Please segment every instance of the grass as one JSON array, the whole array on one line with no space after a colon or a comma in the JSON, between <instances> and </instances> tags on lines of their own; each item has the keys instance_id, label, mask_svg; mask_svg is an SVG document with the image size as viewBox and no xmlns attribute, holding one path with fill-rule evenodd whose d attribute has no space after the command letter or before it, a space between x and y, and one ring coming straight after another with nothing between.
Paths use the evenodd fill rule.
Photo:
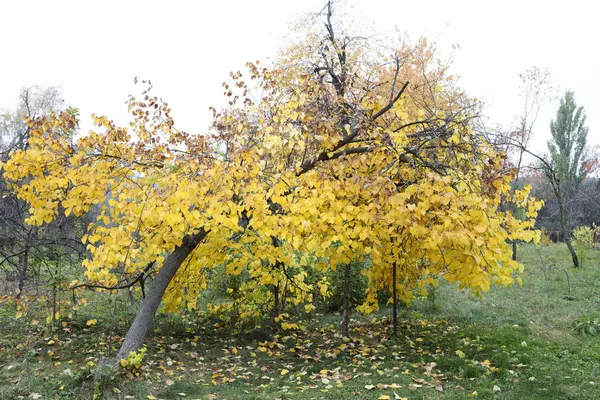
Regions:
<instances>
[{"instance_id":1,"label":"grass","mask_svg":"<svg viewBox=\"0 0 600 400\"><path fill-rule=\"evenodd\" d=\"M600 302L600 252L591 250L585 268L573 270L563 244L540 247L540 254L531 246L521 246L519 257L526 267L522 287L494 288L481 299L448 284L441 284L436 290L436 303L421 298L409 308L402 309L399 336L392 338L388 308L370 317L353 316L350 341L339 335L339 316L322 314L310 321L302 331L272 336L240 336L189 317L183 319L160 315L148 344L148 353L140 370L110 374L102 378L96 392L109 399L360 399L396 398L421 399L463 399L476 394L477 398L522 399L596 399L600 397L600 337L577 335L572 328L572 323L584 314L597 319ZM111 298L95 297L54 333L41 324L32 325L30 317L15 319L15 309L9 302L0 306L0 399L27 398L59 399L92 398L94 391L91 375L100 356L110 353L106 335L110 322ZM124 298L118 305L117 334L123 334L133 314ZM120 344L118 335L112 343L113 350ZM85 322L94 317L96 324L87 326Z\"/></svg>"}]
</instances>

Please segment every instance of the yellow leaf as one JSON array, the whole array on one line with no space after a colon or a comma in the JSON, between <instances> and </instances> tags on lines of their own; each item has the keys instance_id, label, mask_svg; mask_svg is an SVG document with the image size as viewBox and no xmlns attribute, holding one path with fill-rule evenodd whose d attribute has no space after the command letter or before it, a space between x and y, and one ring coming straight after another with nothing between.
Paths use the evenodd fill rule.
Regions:
<instances>
[{"instance_id":1,"label":"yellow leaf","mask_svg":"<svg viewBox=\"0 0 600 400\"><path fill-rule=\"evenodd\" d=\"M283 376L289 373L289 370L285 369L282 369L280 373L281 376Z\"/></svg>"},{"instance_id":2,"label":"yellow leaf","mask_svg":"<svg viewBox=\"0 0 600 400\"><path fill-rule=\"evenodd\" d=\"M91 319L93 320L89 320L86 322L86 326L91 326L96 324L97 322L97 320L95 319Z\"/></svg>"},{"instance_id":3,"label":"yellow leaf","mask_svg":"<svg viewBox=\"0 0 600 400\"><path fill-rule=\"evenodd\" d=\"M465 354L464 352L460 350L456 350L455 353L459 358L465 358Z\"/></svg>"},{"instance_id":4,"label":"yellow leaf","mask_svg":"<svg viewBox=\"0 0 600 400\"><path fill-rule=\"evenodd\" d=\"M377 399L382 400L390 400L390 396L388 395L382 395Z\"/></svg>"}]
</instances>

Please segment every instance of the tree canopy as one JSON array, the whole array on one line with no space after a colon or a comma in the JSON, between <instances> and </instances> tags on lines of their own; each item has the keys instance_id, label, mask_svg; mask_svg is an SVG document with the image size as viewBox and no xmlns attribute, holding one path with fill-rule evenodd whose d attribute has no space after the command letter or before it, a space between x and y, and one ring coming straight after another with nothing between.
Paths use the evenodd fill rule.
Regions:
<instances>
[{"instance_id":1,"label":"tree canopy","mask_svg":"<svg viewBox=\"0 0 600 400\"><path fill-rule=\"evenodd\" d=\"M550 161L556 171L564 191L571 193L576 190L589 171L589 166L587 158L587 136L589 128L585 126L586 116L583 107L578 107L575 101L573 92L568 90L560 101L560 105L557 111L556 120L551 121L550 128L552 136L552 140L548 142L548 148L550 152Z\"/></svg>"},{"instance_id":2,"label":"tree canopy","mask_svg":"<svg viewBox=\"0 0 600 400\"><path fill-rule=\"evenodd\" d=\"M511 259L510 240L535 240L534 219L541 204L528 197L528 189L510 191L511 174L503 168L505 154L498 152L471 128L478 103L466 95L436 55L434 46L423 39L412 46L404 43L385 52L366 38L348 36L333 25L331 10L325 12L325 29L308 23L300 40L282 51L273 64L248 63L246 72L234 72L223 86L231 106L214 111L213 130L202 135L178 131L169 105L147 90L139 98L131 96L127 104L134 121L127 127L116 126L108 117L94 116L94 131L72 140L78 125L77 117L67 111L29 121L28 147L14 151L3 167L4 176L13 183L18 196L30 204L29 224L39 225L51 222L61 214L78 216L96 209L98 215L83 237L90 255L84 262L88 282L115 288L154 268L154 283L132 326L147 326L162 299L168 312L194 306L212 268L225 264L227 274L249 274L248 295L256 288L286 280L295 302L310 311L316 287L327 293L327 279L311 280L312 271L321 272L358 260L367 260L368 296L360 311L369 312L378 307L377 294L394 286L407 302L415 291L441 277L477 292L486 292L492 283L511 284L523 266ZM498 205L514 202L528 212L523 221ZM126 338L125 349L136 348L145 331ZM397 282L392 281L391 265L398 266Z\"/></svg>"}]
</instances>

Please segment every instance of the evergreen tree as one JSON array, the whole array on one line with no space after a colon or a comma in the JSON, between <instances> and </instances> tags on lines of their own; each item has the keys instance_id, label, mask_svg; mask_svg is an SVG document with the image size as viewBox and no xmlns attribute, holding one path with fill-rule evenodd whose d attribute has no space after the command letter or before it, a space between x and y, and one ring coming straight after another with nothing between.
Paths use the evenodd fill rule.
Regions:
<instances>
[{"instance_id":1,"label":"evergreen tree","mask_svg":"<svg viewBox=\"0 0 600 400\"><path fill-rule=\"evenodd\" d=\"M552 140L548 142L551 160L561 184L564 194L572 194L578 189L586 174L585 168L587 137L589 128L585 126L586 116L582 106L578 108L572 91L567 91L563 99L560 100L560 105L557 112L556 120L551 121L550 127L552 136Z\"/></svg>"},{"instance_id":2,"label":"evergreen tree","mask_svg":"<svg viewBox=\"0 0 600 400\"><path fill-rule=\"evenodd\" d=\"M564 98L560 100L560 105L557 111L556 120L551 121L550 127L553 139L547 143L550 153L550 158L544 165L545 174L551 185L559 205L559 221L563 236L571 254L574 266L579 268L579 261L570 240L572 225L570 216L572 215L570 204L586 174L585 168L586 164L587 140L588 129L585 125L586 117L582 107L576 107L573 91L566 91Z\"/></svg>"}]
</instances>

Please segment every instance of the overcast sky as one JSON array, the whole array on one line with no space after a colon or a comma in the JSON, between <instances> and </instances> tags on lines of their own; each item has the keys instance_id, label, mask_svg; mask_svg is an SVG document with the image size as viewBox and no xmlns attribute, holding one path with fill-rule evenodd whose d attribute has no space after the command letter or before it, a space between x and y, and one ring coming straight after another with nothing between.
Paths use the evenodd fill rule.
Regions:
<instances>
[{"instance_id":1,"label":"overcast sky","mask_svg":"<svg viewBox=\"0 0 600 400\"><path fill-rule=\"evenodd\" d=\"M292 21L302 14L319 11L325 0L285 1L281 0L213 1L121 1L0 0L0 108L14 108L20 87L33 84L60 86L67 103L80 108L84 127L89 127L90 113L104 114L118 121L125 121L127 94L136 92L132 78L151 79L156 93L170 103L178 127L191 132L204 132L209 122L208 106L222 104L222 82L227 79L229 71L240 69L246 61L265 60L275 55ZM437 42L442 57L449 57L455 44L461 46L454 56L453 72L461 77L462 86L472 95L485 100L489 105L487 112L493 123L509 127L520 111L523 101L518 97L519 74L532 66L548 68L554 85L574 90L576 101L586 108L590 130L589 142L600 144L600 79L596 76L600 71L600 0L547 1L519 0L488 1L448 0L411 1L397 0L345 0L339 4L358 23L363 23L383 33L406 31L413 39L423 35ZM543 109L535 129L535 148L544 149L549 133L548 125L555 112L556 104L549 104Z\"/></svg>"}]
</instances>

